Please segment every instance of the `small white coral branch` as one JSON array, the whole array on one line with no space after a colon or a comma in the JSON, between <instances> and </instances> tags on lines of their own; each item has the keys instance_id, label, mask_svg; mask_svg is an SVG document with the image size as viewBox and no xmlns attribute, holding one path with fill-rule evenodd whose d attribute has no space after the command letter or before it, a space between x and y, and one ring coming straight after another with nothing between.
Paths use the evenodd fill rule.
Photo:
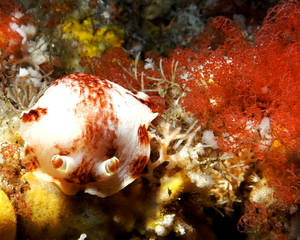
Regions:
<instances>
[{"instance_id":1,"label":"small white coral branch","mask_svg":"<svg viewBox=\"0 0 300 240\"><path fill-rule=\"evenodd\" d=\"M164 121L160 125L161 129L159 135L153 131L150 133L152 138L156 139L160 147L159 152L159 156L158 160L152 163L149 163L148 168L149 172L148 174L152 175L154 169L166 161L168 162L167 169L171 169L177 166L182 167L186 167L192 163L193 161L197 161L198 154L201 150L197 144L197 149L192 146L193 140L195 136L200 129L200 125L196 127L198 121L195 121L185 133L181 133L181 128L172 129L171 124ZM168 152L171 147L174 154L169 154ZM173 141L177 141L177 142L172 145Z\"/></svg>"}]
</instances>

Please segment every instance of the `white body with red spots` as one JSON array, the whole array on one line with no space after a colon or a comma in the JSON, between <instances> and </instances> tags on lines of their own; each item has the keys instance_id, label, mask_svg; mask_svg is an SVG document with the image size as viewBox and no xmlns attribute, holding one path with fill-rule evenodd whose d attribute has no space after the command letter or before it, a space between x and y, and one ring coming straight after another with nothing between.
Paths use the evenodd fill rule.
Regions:
<instances>
[{"instance_id":1,"label":"white body with red spots","mask_svg":"<svg viewBox=\"0 0 300 240\"><path fill-rule=\"evenodd\" d=\"M151 111L151 104L147 95L140 93L136 95L116 84L89 74L75 73L64 77L55 81L32 108L22 115L20 132L26 144L25 156L35 168L51 176L64 192L68 194L74 194L80 190L103 197L119 191L140 175L149 158L150 152L150 144L147 127L158 114Z\"/></svg>"}]
</instances>

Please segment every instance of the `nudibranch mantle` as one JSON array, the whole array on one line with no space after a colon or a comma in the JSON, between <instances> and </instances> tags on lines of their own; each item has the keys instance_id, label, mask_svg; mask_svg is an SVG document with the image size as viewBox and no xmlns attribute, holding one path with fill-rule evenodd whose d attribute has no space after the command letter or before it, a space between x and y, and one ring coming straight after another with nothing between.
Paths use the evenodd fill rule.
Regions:
<instances>
[{"instance_id":1,"label":"nudibranch mantle","mask_svg":"<svg viewBox=\"0 0 300 240\"><path fill-rule=\"evenodd\" d=\"M20 133L25 142L25 158L31 162L35 169L50 176L66 194L74 194L81 190L94 195L104 197L117 192L136 179L141 173L148 161L150 153L150 142L147 128L150 123L158 114L152 111L152 106L148 96L141 92L134 94L117 84L90 74L80 73L74 73L56 80L44 93L32 108L22 114L21 119Z\"/></svg>"}]
</instances>

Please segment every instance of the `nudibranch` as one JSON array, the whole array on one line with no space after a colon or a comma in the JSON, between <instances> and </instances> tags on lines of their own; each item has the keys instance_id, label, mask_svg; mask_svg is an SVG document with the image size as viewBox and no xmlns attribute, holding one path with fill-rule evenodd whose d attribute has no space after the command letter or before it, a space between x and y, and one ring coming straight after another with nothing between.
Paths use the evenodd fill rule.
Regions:
<instances>
[{"instance_id":1,"label":"nudibranch","mask_svg":"<svg viewBox=\"0 0 300 240\"><path fill-rule=\"evenodd\" d=\"M21 119L20 133L25 142L25 156L31 163L37 171L47 174L66 194L74 194L81 190L94 195L104 197L117 192L132 182L140 175L148 161L150 153L150 142L147 128L150 123L157 115L148 96L141 92L135 94L117 84L90 74L80 73L74 73L61 78L53 82L32 108L22 114Z\"/></svg>"}]
</instances>

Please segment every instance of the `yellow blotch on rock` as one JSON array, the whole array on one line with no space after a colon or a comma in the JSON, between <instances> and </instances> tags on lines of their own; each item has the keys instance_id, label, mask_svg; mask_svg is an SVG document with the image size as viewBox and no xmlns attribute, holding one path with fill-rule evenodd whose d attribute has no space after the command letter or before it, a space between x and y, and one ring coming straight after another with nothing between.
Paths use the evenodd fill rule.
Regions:
<instances>
[{"instance_id":1,"label":"yellow blotch on rock","mask_svg":"<svg viewBox=\"0 0 300 240\"><path fill-rule=\"evenodd\" d=\"M274 140L272 144L273 149L274 148L277 148L282 146L281 142L278 140Z\"/></svg>"},{"instance_id":2,"label":"yellow blotch on rock","mask_svg":"<svg viewBox=\"0 0 300 240\"><path fill-rule=\"evenodd\" d=\"M110 47L121 47L123 41L124 35L124 31L118 27L114 25L110 25L102 26L101 28L95 29L92 18L87 18L81 22L77 18L71 17L66 19L62 25L63 39L74 40L77 45L77 49L81 57L97 57L101 56L106 49Z\"/></svg>"},{"instance_id":3,"label":"yellow blotch on rock","mask_svg":"<svg viewBox=\"0 0 300 240\"><path fill-rule=\"evenodd\" d=\"M275 139L272 143L270 150L276 150L284 154L286 153L286 149L285 147L279 140Z\"/></svg>"},{"instance_id":4,"label":"yellow blotch on rock","mask_svg":"<svg viewBox=\"0 0 300 240\"><path fill-rule=\"evenodd\" d=\"M6 194L0 189L0 233L1 239L10 240L14 240L16 237L16 217L14 209L9 200Z\"/></svg>"},{"instance_id":5,"label":"yellow blotch on rock","mask_svg":"<svg viewBox=\"0 0 300 240\"><path fill-rule=\"evenodd\" d=\"M97 198L84 195L78 196L67 196L54 184L33 173L28 173L24 175L24 179L29 182L31 189L26 192L25 199L28 206L31 210L31 215L22 217L20 224L24 238L32 240L37 239L51 240L78 239L81 233L87 234L88 238L92 240L103 239L107 239L107 218L101 209L99 201Z\"/></svg>"},{"instance_id":6,"label":"yellow blotch on rock","mask_svg":"<svg viewBox=\"0 0 300 240\"><path fill-rule=\"evenodd\" d=\"M26 236L30 236L29 239L39 239L39 237L47 235L48 239L60 237L63 233L63 227L60 223L60 217L66 207L66 199L64 195L60 191L60 190L50 183L45 181L40 181L36 176L31 173L29 173L24 176L25 180L29 182L30 186L30 190L26 192L25 200L31 210L31 215L24 217L23 222Z\"/></svg>"}]
</instances>

